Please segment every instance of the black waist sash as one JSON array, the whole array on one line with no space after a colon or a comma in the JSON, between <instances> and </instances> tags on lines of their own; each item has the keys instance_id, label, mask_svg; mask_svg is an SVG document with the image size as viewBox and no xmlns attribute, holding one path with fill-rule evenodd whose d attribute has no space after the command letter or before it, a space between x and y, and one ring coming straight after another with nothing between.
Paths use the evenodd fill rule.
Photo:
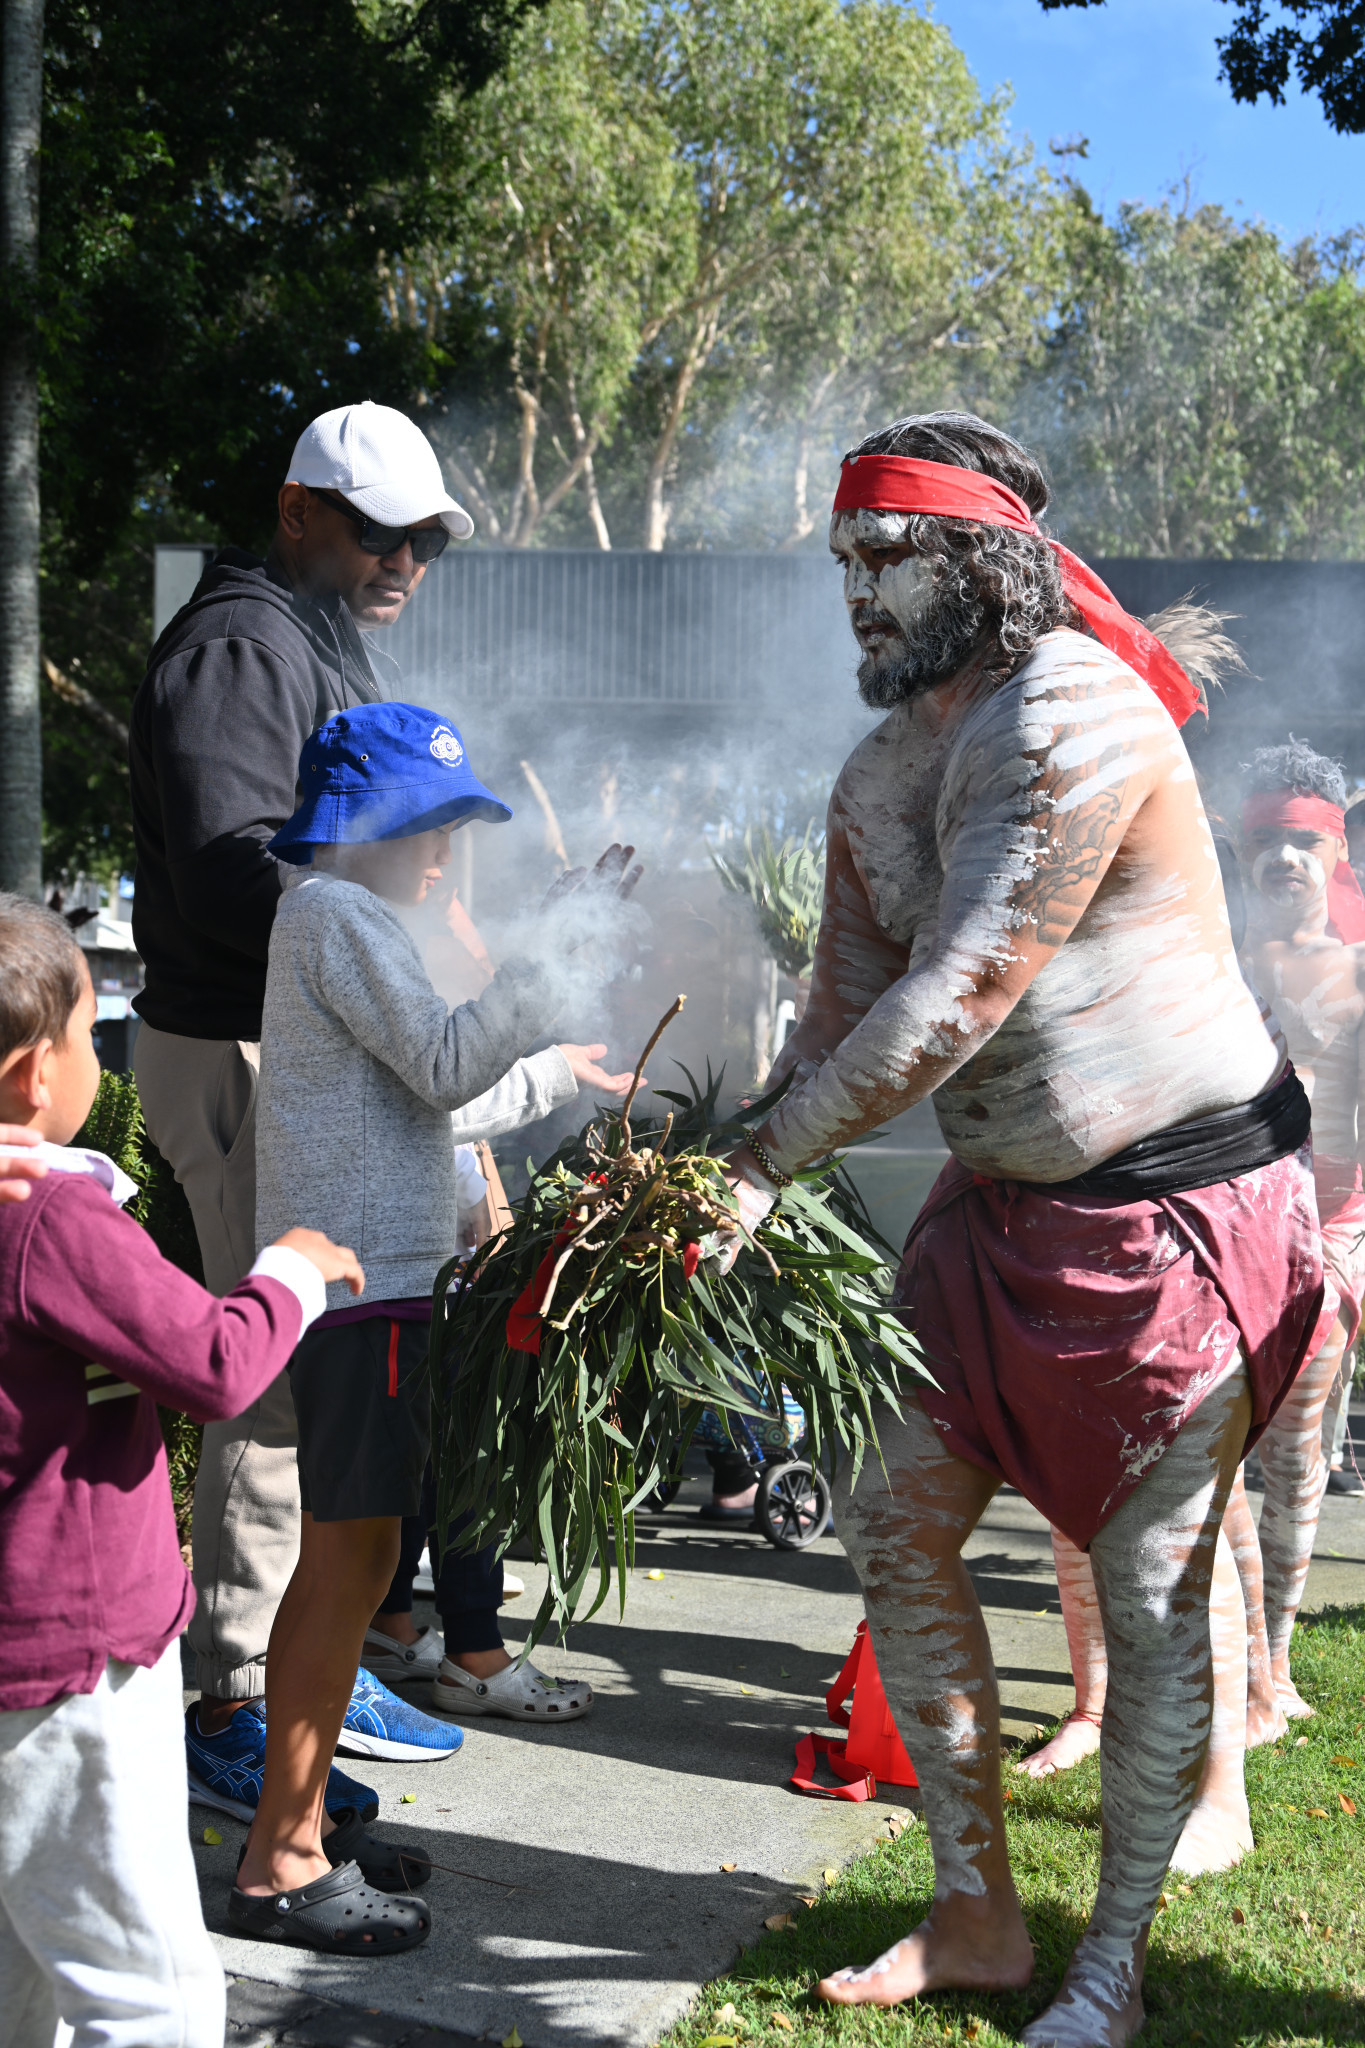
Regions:
<instances>
[{"instance_id":1,"label":"black waist sash","mask_svg":"<svg viewBox=\"0 0 1365 2048\"><path fill-rule=\"evenodd\" d=\"M1032 1192L1063 1198L1079 1194L1115 1202L1157 1199L1213 1185L1263 1167L1301 1147L1311 1134L1310 1102L1292 1065L1288 1065L1273 1086L1246 1104L1183 1123L1140 1139L1101 1165L1071 1179L1053 1183L1027 1183Z\"/></svg>"}]
</instances>

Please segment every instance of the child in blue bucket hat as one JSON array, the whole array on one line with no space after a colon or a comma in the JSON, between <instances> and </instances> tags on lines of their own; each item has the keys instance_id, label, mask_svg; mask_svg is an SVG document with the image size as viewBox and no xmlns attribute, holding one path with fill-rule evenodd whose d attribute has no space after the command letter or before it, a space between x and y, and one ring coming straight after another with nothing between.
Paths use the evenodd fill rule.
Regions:
<instances>
[{"instance_id":1,"label":"child in blue bucket hat","mask_svg":"<svg viewBox=\"0 0 1365 2048\"><path fill-rule=\"evenodd\" d=\"M479 999L450 1012L432 986L402 914L439 884L454 832L475 820L506 823L512 812L473 775L459 730L438 714L413 704L376 702L334 714L302 748L299 808L269 843L277 858L312 871L282 896L269 945L257 1118L257 1237L269 1242L279 1213L355 1247L366 1276L359 1304L340 1286L291 1359L302 1513L300 1558L271 1632L266 1669L266 1761L261 1795L228 1910L236 1931L338 1953L375 1956L417 1946L430 1934L430 1909L410 1888L428 1875L427 1859L367 1837L354 1813L334 1827L322 1804L328 1769L339 1739L382 1757L393 1713L406 1717L402 1755L412 1761L415 1723L431 1758L451 1755L460 1730L412 1712L375 1682L372 1725L355 1734L352 1701L366 1628L389 1588L398 1559L402 1516L418 1513L430 1444L425 1364L434 1278L457 1244L456 1142L508 1132L573 1098L581 1081L604 1093L624 1093L630 1075L608 1075L595 1063L606 1047L559 1046L525 1057L561 1001L557 971L565 899L583 886L624 896L634 887L633 848L611 847L590 876L578 869L554 884L537 919L536 956L507 960Z\"/></svg>"}]
</instances>

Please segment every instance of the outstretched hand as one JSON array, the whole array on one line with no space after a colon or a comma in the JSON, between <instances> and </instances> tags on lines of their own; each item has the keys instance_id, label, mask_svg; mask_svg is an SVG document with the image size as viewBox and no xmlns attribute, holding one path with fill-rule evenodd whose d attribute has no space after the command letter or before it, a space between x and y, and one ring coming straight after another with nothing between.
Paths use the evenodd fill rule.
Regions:
<instances>
[{"instance_id":1,"label":"outstretched hand","mask_svg":"<svg viewBox=\"0 0 1365 2048\"><path fill-rule=\"evenodd\" d=\"M31 1183L45 1176L48 1170L46 1163L39 1158L23 1156L26 1151L42 1143L41 1133L28 1126L0 1124L0 1148L15 1147L20 1149L8 1154L0 1149L0 1202L20 1202L28 1199Z\"/></svg>"},{"instance_id":2,"label":"outstretched hand","mask_svg":"<svg viewBox=\"0 0 1365 2048\"><path fill-rule=\"evenodd\" d=\"M598 1063L608 1050L606 1043L588 1045L560 1044L558 1049L565 1058L580 1087L587 1087L599 1094L623 1097L634 1079L632 1071L612 1075L606 1072ZM646 1085L642 1076L641 1086Z\"/></svg>"},{"instance_id":3,"label":"outstretched hand","mask_svg":"<svg viewBox=\"0 0 1365 2048\"><path fill-rule=\"evenodd\" d=\"M630 897L643 873L643 863L630 864L636 848L613 843L604 853L591 871L581 867L570 869L560 875L547 892L541 906L542 915L580 891L592 894L613 896L623 902Z\"/></svg>"},{"instance_id":4,"label":"outstretched hand","mask_svg":"<svg viewBox=\"0 0 1365 2048\"><path fill-rule=\"evenodd\" d=\"M352 1248L336 1245L322 1232L298 1226L288 1231L274 1242L301 1254L314 1265L326 1284L345 1281L352 1295L359 1296L363 1291L365 1283L363 1270Z\"/></svg>"}]
</instances>

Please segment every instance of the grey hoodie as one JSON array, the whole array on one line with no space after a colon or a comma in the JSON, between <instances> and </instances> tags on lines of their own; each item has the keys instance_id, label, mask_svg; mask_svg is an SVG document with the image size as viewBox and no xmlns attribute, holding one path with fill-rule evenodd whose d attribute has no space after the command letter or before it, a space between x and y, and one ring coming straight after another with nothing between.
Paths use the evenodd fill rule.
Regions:
<instances>
[{"instance_id":1,"label":"grey hoodie","mask_svg":"<svg viewBox=\"0 0 1365 2048\"><path fill-rule=\"evenodd\" d=\"M262 1247L296 1224L313 1228L354 1249L366 1271L365 1300L377 1302L430 1295L439 1266L457 1250L456 1143L511 1131L575 1097L578 1085L557 1047L522 1060L518 1055L548 1026L558 1002L547 970L524 959L505 964L479 999L450 1012L431 984L410 934L395 909L358 884L319 873L288 891L281 899L270 938L257 1117L257 1243ZM328 1288L329 1308L352 1305L343 1282Z\"/></svg>"}]
</instances>

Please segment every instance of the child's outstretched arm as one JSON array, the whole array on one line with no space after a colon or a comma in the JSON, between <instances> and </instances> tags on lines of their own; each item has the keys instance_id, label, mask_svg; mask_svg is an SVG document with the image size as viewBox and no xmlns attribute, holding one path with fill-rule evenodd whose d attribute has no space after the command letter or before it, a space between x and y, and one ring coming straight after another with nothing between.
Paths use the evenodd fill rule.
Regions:
<instances>
[{"instance_id":1,"label":"child's outstretched arm","mask_svg":"<svg viewBox=\"0 0 1365 2048\"><path fill-rule=\"evenodd\" d=\"M113 1204L104 1190L81 1175L56 1176L42 1203L36 1203L24 1254L21 1311L28 1326L91 1363L86 1376L111 1374L110 1387L121 1382L203 1422L239 1415L282 1370L304 1331L326 1307L326 1282L345 1279L356 1294L365 1284L355 1255L314 1231L293 1230L261 1254L252 1272L225 1297L217 1298L164 1258L142 1228Z\"/></svg>"}]
</instances>

